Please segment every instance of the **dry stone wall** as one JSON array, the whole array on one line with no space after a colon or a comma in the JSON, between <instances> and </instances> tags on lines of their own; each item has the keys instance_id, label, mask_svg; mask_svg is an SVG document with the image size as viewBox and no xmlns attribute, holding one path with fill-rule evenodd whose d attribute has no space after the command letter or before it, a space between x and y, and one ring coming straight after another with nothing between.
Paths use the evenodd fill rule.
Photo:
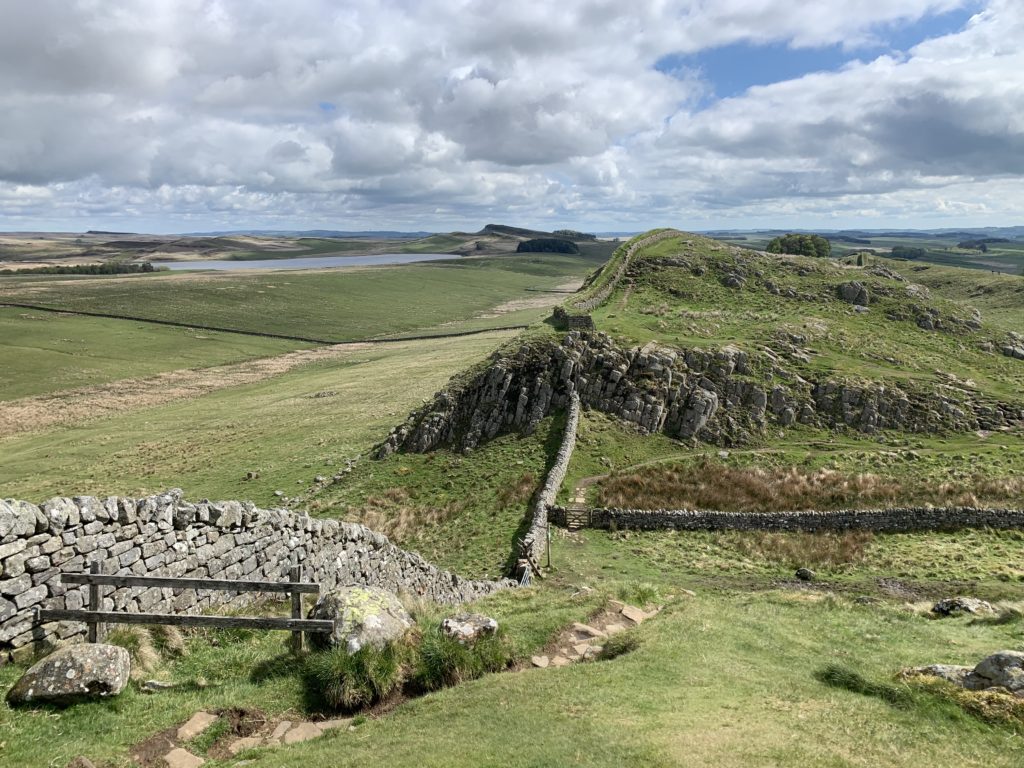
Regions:
<instances>
[{"instance_id":1,"label":"dry stone wall","mask_svg":"<svg viewBox=\"0 0 1024 768\"><path fill-rule=\"evenodd\" d=\"M639 240L635 240L624 246L625 250L622 258L608 282L594 293L588 297L570 302L571 308L584 312L591 312L605 302L612 294L627 271L634 255L640 250L663 240L682 235L679 231L670 229L660 231Z\"/></svg>"},{"instance_id":2,"label":"dry stone wall","mask_svg":"<svg viewBox=\"0 0 1024 768\"><path fill-rule=\"evenodd\" d=\"M746 513L705 510L650 510L595 508L590 513L590 527L603 529L717 531L731 530L785 532L817 532L861 530L883 533L902 533L920 531L948 531L975 528L1014 529L1024 528L1024 509L984 509L964 507L937 508L921 507L902 507L885 509L822 511L798 511L763 513ZM550 522L559 525L566 525L566 509L554 506L548 511Z\"/></svg>"},{"instance_id":3,"label":"dry stone wall","mask_svg":"<svg viewBox=\"0 0 1024 768\"><path fill-rule=\"evenodd\" d=\"M265 510L239 501L187 503L178 490L147 498L95 497L55 498L39 506L23 501L0 501L0 649L12 649L36 641L65 639L85 631L83 624L67 622L38 625L33 618L37 607L82 609L87 587L63 587L60 572L85 572L92 561L100 561L104 574L285 581L292 564L304 565L306 579L320 584L323 589L356 584L378 586L395 592L404 591L449 605L469 601L515 584L512 580L482 581L466 580L392 544L386 537L360 525L319 519L278 509ZM199 612L220 604L243 605L252 595L152 588L106 590L103 609L136 612Z\"/></svg>"},{"instance_id":4,"label":"dry stone wall","mask_svg":"<svg viewBox=\"0 0 1024 768\"><path fill-rule=\"evenodd\" d=\"M528 565L522 561L528 556L539 564L548 547L547 537L548 509L553 506L566 474L575 446L580 413L580 401L576 393L571 393L569 401L563 438L555 460L545 479L544 483L535 497L531 509L531 526L524 538L520 550L520 569Z\"/></svg>"}]
</instances>

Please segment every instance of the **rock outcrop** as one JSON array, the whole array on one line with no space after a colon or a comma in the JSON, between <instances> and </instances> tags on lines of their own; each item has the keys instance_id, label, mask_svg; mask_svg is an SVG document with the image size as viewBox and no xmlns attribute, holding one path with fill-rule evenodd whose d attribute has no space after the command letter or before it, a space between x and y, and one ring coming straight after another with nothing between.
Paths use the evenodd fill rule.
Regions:
<instances>
[{"instance_id":1,"label":"rock outcrop","mask_svg":"<svg viewBox=\"0 0 1024 768\"><path fill-rule=\"evenodd\" d=\"M642 347L624 348L603 333L573 331L561 341L527 342L514 351L496 353L489 366L473 379L441 391L428 406L412 413L406 423L394 429L378 450L379 457L398 450L425 452L446 444L467 451L509 430L530 434L542 418L567 404L571 393L577 393L583 406L613 415L645 433L662 432L685 441L692 438L720 445L743 444L772 424L787 426L794 423L869 432L888 429L919 433L950 432L1000 428L1024 421L1024 406L945 387L919 388L831 379L808 380L783 367L778 356L726 346L720 349L682 349L650 343Z\"/></svg>"}]
</instances>

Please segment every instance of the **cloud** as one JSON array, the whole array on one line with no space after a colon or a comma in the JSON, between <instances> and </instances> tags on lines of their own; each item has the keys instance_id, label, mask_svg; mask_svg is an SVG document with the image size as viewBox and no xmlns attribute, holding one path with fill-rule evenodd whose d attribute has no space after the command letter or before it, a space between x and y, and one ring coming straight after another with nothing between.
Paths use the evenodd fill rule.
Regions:
<instances>
[{"instance_id":1,"label":"cloud","mask_svg":"<svg viewBox=\"0 0 1024 768\"><path fill-rule=\"evenodd\" d=\"M860 0L797 7L788 0L639 0L627 8L611 0L495 4L474 0L375 1L274 0L36 0L9 4L0 38L0 227L134 217L160 229L194 229L196 220L216 225L323 224L441 228L499 220L618 228L693 221L772 221L772 216L847 217L1007 216L1024 203L1024 55L1017 50L1024 28L1024 12L1014 0L992 0L958 33L922 43L910 51L751 90L705 106L707 85L684 72L665 74L653 66L662 58L726 44L857 45L925 16L977 5L971 0Z\"/></svg>"}]
</instances>

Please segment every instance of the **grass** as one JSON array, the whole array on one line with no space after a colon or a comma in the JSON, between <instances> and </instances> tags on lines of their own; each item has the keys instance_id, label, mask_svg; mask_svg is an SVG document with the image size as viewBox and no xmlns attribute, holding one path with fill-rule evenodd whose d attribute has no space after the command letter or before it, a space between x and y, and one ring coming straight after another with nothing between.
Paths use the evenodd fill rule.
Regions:
<instances>
[{"instance_id":1,"label":"grass","mask_svg":"<svg viewBox=\"0 0 1024 768\"><path fill-rule=\"evenodd\" d=\"M537 298L527 289L547 289L583 275L596 263L595 258L532 254L391 267L263 274L233 273L157 275L116 279L54 280L7 278L0 280L0 299L75 310L94 311L232 329L320 338L338 342L427 331L468 330L515 324L507 317L491 310L512 299ZM547 308L518 313L515 322L534 322L551 313Z\"/></svg>"},{"instance_id":2,"label":"grass","mask_svg":"<svg viewBox=\"0 0 1024 768\"><path fill-rule=\"evenodd\" d=\"M0 487L3 496L39 501L66 493L131 495L158 492L169 487L182 487L189 498L248 498L264 506L282 503L273 494L277 489L292 497L308 492L317 474L329 477L344 468L346 459L360 456L411 408L438 389L451 375L487 355L508 333L421 342L410 342L358 350L334 360L312 364L257 383L218 390L197 399L176 401L161 406L132 410L107 418L1 440ZM257 472L258 478L246 480L247 472Z\"/></svg>"},{"instance_id":3,"label":"grass","mask_svg":"<svg viewBox=\"0 0 1024 768\"><path fill-rule=\"evenodd\" d=\"M294 342L114 320L78 317L0 307L0 400L9 400L87 386L94 386L129 377L143 377L170 370L213 366L273 355L308 346Z\"/></svg>"},{"instance_id":4,"label":"grass","mask_svg":"<svg viewBox=\"0 0 1024 768\"><path fill-rule=\"evenodd\" d=\"M1011 720L987 717L952 699L910 687L906 706L895 677L902 668L937 663L972 664L995 649L1018 647L1024 639L1019 622L972 623L967 619L931 620L900 605L875 587L866 587L881 600L862 605L838 592L778 588L771 563L761 563L740 591L726 576L737 564L724 552L708 553L709 536L647 534L622 540L597 531L555 540L554 569L542 586L494 595L471 607L499 619L514 655L522 659L539 652L562 625L581 620L601 604L602 595L640 590L668 602L661 614L630 631L629 651L612 660L564 668L493 674L405 702L386 715L360 720L354 731L341 731L314 741L250 754L256 766L300 765L318 768L337 764L339 753L351 762L382 760L391 765L445 765L740 766L765 764L818 766L1017 765L1017 728ZM317 714L318 709L305 695L302 667L283 653L283 637L271 633L210 631L189 636L187 653L166 662L161 675L181 686L147 697L133 687L116 700L59 710L0 710L0 758L9 764L36 768L84 754L95 760L122 760L129 745L188 718L195 711L242 705L261 708L269 717ZM944 563L958 537L899 537L907 559L907 579L929 579L929 568L919 555L929 550ZM998 539L990 534L973 544L981 558L962 562L947 577L981 573L1009 553L983 555ZM861 563L852 578L864 586L873 582L873 567ZM682 561L713 557L722 567L681 568ZM0 685L13 682L19 667L0 667ZM1023 589L1004 585L1019 600Z\"/></svg>"},{"instance_id":5,"label":"grass","mask_svg":"<svg viewBox=\"0 0 1024 768\"><path fill-rule=\"evenodd\" d=\"M1020 294L1002 297L1009 306L1016 299L1017 321L1006 321L1007 314L982 313L983 326L975 331L962 324L972 316L971 307L937 293L926 299L910 297L906 284L830 260L755 255L701 237L682 235L646 248L634 261L632 284L623 283L594 316L598 328L628 343L643 344L652 341L679 347L715 348L733 343L750 352L772 349L786 369L814 381L826 377L854 382L877 381L910 388L963 387L1017 403L1024 388L1024 367L1017 361L983 349L987 341L999 346L1009 330L1020 327ZM852 279L866 283L873 297L869 312L860 315L837 297L837 286ZM925 331L915 323L927 309L934 309L947 324L961 323L955 332ZM723 281L738 271L747 276L742 288L726 288ZM657 258L682 259L684 266L659 264ZM766 286L772 281L784 295L772 295ZM910 280L916 280L916 272L900 263ZM796 297L784 296L791 288Z\"/></svg>"}]
</instances>

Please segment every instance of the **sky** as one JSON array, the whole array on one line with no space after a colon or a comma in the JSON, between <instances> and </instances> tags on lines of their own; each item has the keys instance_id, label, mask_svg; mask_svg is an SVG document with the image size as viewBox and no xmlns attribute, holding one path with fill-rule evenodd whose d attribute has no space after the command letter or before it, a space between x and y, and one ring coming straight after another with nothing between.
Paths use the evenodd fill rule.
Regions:
<instances>
[{"instance_id":1,"label":"sky","mask_svg":"<svg viewBox=\"0 0 1024 768\"><path fill-rule=\"evenodd\" d=\"M344 0L0 0L0 230L112 230L161 233L232 229L475 230L490 222L547 229L569 227L591 231L640 231L659 225L686 229L936 227L1000 226L1024 221L1024 0L542 0Z\"/></svg>"}]
</instances>

